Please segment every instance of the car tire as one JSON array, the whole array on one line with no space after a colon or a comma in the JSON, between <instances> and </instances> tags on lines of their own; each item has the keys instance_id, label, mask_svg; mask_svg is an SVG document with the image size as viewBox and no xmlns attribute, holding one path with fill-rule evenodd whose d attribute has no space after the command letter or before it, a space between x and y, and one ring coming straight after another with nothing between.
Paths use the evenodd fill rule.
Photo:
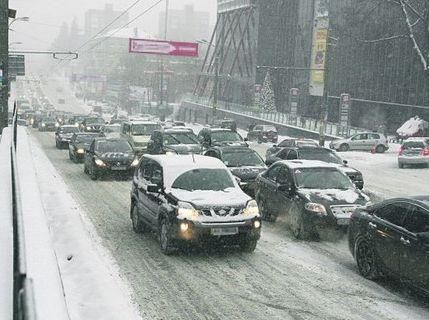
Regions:
<instances>
[{"instance_id":1,"label":"car tire","mask_svg":"<svg viewBox=\"0 0 429 320\"><path fill-rule=\"evenodd\" d=\"M141 221L140 217L138 213L138 208L136 205L132 205L131 214L132 226L135 233L144 233L146 230L146 226L142 220Z\"/></svg>"},{"instance_id":2,"label":"car tire","mask_svg":"<svg viewBox=\"0 0 429 320\"><path fill-rule=\"evenodd\" d=\"M173 252L175 248L174 246L174 242L171 236L171 224L167 218L163 217L160 222L159 225L159 236L160 248L163 254L167 255L171 255Z\"/></svg>"},{"instance_id":3,"label":"car tire","mask_svg":"<svg viewBox=\"0 0 429 320\"><path fill-rule=\"evenodd\" d=\"M405 168L404 167L404 164L402 163L398 163L398 167L401 169Z\"/></svg>"},{"instance_id":4,"label":"car tire","mask_svg":"<svg viewBox=\"0 0 429 320\"><path fill-rule=\"evenodd\" d=\"M243 252L250 253L254 252L256 248L258 240L255 238L253 238L246 236L241 239L239 244L240 248Z\"/></svg>"},{"instance_id":5,"label":"car tire","mask_svg":"<svg viewBox=\"0 0 429 320\"><path fill-rule=\"evenodd\" d=\"M277 218L277 216L270 214L267 209L265 202L265 200L261 199L258 200L260 201L257 201L259 209L261 215L261 219L270 222L275 222Z\"/></svg>"},{"instance_id":6,"label":"car tire","mask_svg":"<svg viewBox=\"0 0 429 320\"><path fill-rule=\"evenodd\" d=\"M56 141L56 148L59 149L60 149L60 146L57 140Z\"/></svg>"},{"instance_id":7,"label":"car tire","mask_svg":"<svg viewBox=\"0 0 429 320\"><path fill-rule=\"evenodd\" d=\"M84 172L85 174L89 174L89 173L86 162L84 164Z\"/></svg>"},{"instance_id":8,"label":"car tire","mask_svg":"<svg viewBox=\"0 0 429 320\"><path fill-rule=\"evenodd\" d=\"M386 148L382 145L378 145L375 150L376 153L384 153L386 150Z\"/></svg>"},{"instance_id":9,"label":"car tire","mask_svg":"<svg viewBox=\"0 0 429 320\"><path fill-rule=\"evenodd\" d=\"M293 235L296 239L301 240L305 240L309 239L310 233L308 229L308 226L305 226L302 214L297 206L293 205L289 210L289 217L290 227Z\"/></svg>"},{"instance_id":10,"label":"car tire","mask_svg":"<svg viewBox=\"0 0 429 320\"><path fill-rule=\"evenodd\" d=\"M340 153L341 152L345 152L349 151L350 148L348 144L344 143L345 144L341 144L339 148Z\"/></svg>"},{"instance_id":11,"label":"car tire","mask_svg":"<svg viewBox=\"0 0 429 320\"><path fill-rule=\"evenodd\" d=\"M98 175L95 169L93 164L92 164L90 172L90 176L91 180L95 181L96 180L98 179Z\"/></svg>"},{"instance_id":12,"label":"car tire","mask_svg":"<svg viewBox=\"0 0 429 320\"><path fill-rule=\"evenodd\" d=\"M72 160L73 160L72 154L69 149L69 159Z\"/></svg>"},{"instance_id":13,"label":"car tire","mask_svg":"<svg viewBox=\"0 0 429 320\"><path fill-rule=\"evenodd\" d=\"M359 273L365 278L370 280L374 280L378 278L380 274L374 250L371 246L371 242L367 239L363 237L361 237L356 240L355 245L355 258L357 265Z\"/></svg>"}]
</instances>

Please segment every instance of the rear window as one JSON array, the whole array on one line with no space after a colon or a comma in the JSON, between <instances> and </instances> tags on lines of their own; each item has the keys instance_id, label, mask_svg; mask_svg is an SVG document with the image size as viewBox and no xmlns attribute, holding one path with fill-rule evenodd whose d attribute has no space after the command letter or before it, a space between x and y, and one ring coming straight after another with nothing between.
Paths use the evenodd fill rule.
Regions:
<instances>
[{"instance_id":1,"label":"rear window","mask_svg":"<svg viewBox=\"0 0 429 320\"><path fill-rule=\"evenodd\" d=\"M409 141L404 143L403 146L404 149L411 149L418 148L422 149L425 148L426 145L425 144L423 141Z\"/></svg>"}]
</instances>

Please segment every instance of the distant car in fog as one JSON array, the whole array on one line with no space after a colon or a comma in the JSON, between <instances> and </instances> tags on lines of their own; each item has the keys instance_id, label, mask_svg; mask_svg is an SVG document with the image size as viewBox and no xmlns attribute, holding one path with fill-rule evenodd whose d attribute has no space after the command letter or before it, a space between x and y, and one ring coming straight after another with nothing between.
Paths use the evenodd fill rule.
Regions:
<instances>
[{"instance_id":1,"label":"distant car in fog","mask_svg":"<svg viewBox=\"0 0 429 320\"><path fill-rule=\"evenodd\" d=\"M59 127L55 133L55 139L56 147L60 149L64 147L69 146L68 145L72 138L74 133L78 133L79 129L75 126L71 125L64 125L60 127Z\"/></svg>"},{"instance_id":2,"label":"distant car in fog","mask_svg":"<svg viewBox=\"0 0 429 320\"><path fill-rule=\"evenodd\" d=\"M157 130L152 133L150 140L147 147L147 152L150 154L169 154L173 153L178 154L201 154L202 148L197 137L194 133L192 129L188 128L178 127L172 128L166 128L162 130Z\"/></svg>"},{"instance_id":3,"label":"distant car in fog","mask_svg":"<svg viewBox=\"0 0 429 320\"><path fill-rule=\"evenodd\" d=\"M78 133L74 133L69 143L69 159L76 163L82 162L84 158L85 152L89 147L92 142L95 138L100 136L100 134L98 133L88 133L80 132Z\"/></svg>"},{"instance_id":4,"label":"distant car in fog","mask_svg":"<svg viewBox=\"0 0 429 320\"><path fill-rule=\"evenodd\" d=\"M104 126L105 126L105 122L103 118L99 117L87 117L81 122L80 126L80 130L83 132L100 132L102 131Z\"/></svg>"},{"instance_id":5,"label":"distant car in fog","mask_svg":"<svg viewBox=\"0 0 429 320\"><path fill-rule=\"evenodd\" d=\"M249 141L256 141L260 143L263 142L268 142L277 143L278 141L278 134L277 130L274 126L270 125L256 125L248 132L247 137Z\"/></svg>"},{"instance_id":6,"label":"distant car in fog","mask_svg":"<svg viewBox=\"0 0 429 320\"><path fill-rule=\"evenodd\" d=\"M148 144L152 135L154 131L162 129L159 123L152 121L132 121L122 122L121 129L121 137L125 139L129 142L133 149L137 154L144 154L147 150Z\"/></svg>"},{"instance_id":7,"label":"distant car in fog","mask_svg":"<svg viewBox=\"0 0 429 320\"><path fill-rule=\"evenodd\" d=\"M287 138L283 140L277 145L274 145L268 149L267 148L266 155L266 159L267 159L273 154L277 153L284 148L296 147L307 146L312 146L316 147L320 144L316 141L311 139L299 138Z\"/></svg>"},{"instance_id":8,"label":"distant car in fog","mask_svg":"<svg viewBox=\"0 0 429 320\"><path fill-rule=\"evenodd\" d=\"M55 131L57 127L57 122L55 118L54 118L44 117L46 118L42 118L38 124L38 130L41 131Z\"/></svg>"},{"instance_id":9,"label":"distant car in fog","mask_svg":"<svg viewBox=\"0 0 429 320\"><path fill-rule=\"evenodd\" d=\"M235 131L229 129L221 128L204 128L199 131L198 138L201 144L205 148L216 146L236 146L234 147L242 146L247 147L248 145L245 141L240 134Z\"/></svg>"}]
</instances>

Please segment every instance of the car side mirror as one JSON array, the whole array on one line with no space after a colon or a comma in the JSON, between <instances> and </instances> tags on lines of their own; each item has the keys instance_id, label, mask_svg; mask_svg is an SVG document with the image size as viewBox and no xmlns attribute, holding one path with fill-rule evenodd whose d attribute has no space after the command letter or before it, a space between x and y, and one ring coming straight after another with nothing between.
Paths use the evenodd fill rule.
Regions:
<instances>
[{"instance_id":1,"label":"car side mirror","mask_svg":"<svg viewBox=\"0 0 429 320\"><path fill-rule=\"evenodd\" d=\"M277 145L275 144L274 143L273 148L277 148Z\"/></svg>"},{"instance_id":2,"label":"car side mirror","mask_svg":"<svg viewBox=\"0 0 429 320\"><path fill-rule=\"evenodd\" d=\"M429 231L427 232L417 233L416 235L418 240L422 243L427 244L429 244Z\"/></svg>"},{"instance_id":3,"label":"car side mirror","mask_svg":"<svg viewBox=\"0 0 429 320\"><path fill-rule=\"evenodd\" d=\"M244 138L245 143L246 142L250 140L246 137L247 138Z\"/></svg>"},{"instance_id":4,"label":"car side mirror","mask_svg":"<svg viewBox=\"0 0 429 320\"><path fill-rule=\"evenodd\" d=\"M283 192L287 192L291 194L293 194L295 190L295 189L294 185L290 184L283 184L278 187L279 192L280 191Z\"/></svg>"},{"instance_id":5,"label":"car side mirror","mask_svg":"<svg viewBox=\"0 0 429 320\"><path fill-rule=\"evenodd\" d=\"M147 192L152 193L158 193L160 189L161 188L157 185L155 184L151 184L147 186Z\"/></svg>"},{"instance_id":6,"label":"car side mirror","mask_svg":"<svg viewBox=\"0 0 429 320\"><path fill-rule=\"evenodd\" d=\"M347 160L343 160L343 165L346 166L348 165L348 161Z\"/></svg>"}]
</instances>

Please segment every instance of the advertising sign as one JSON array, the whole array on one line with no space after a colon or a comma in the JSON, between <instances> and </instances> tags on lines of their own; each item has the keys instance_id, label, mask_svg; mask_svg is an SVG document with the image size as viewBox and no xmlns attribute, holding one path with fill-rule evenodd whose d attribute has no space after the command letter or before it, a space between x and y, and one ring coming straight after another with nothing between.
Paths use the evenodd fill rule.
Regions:
<instances>
[{"instance_id":1,"label":"advertising sign","mask_svg":"<svg viewBox=\"0 0 429 320\"><path fill-rule=\"evenodd\" d=\"M298 112L298 107L300 90L297 88L291 88L289 97L290 105L291 109L290 110L291 115L296 116L297 116Z\"/></svg>"},{"instance_id":2,"label":"advertising sign","mask_svg":"<svg viewBox=\"0 0 429 320\"><path fill-rule=\"evenodd\" d=\"M9 55L9 75L12 76L25 76L25 56L23 55Z\"/></svg>"},{"instance_id":3,"label":"advertising sign","mask_svg":"<svg viewBox=\"0 0 429 320\"><path fill-rule=\"evenodd\" d=\"M344 93L340 95L340 101L339 120L339 126L346 129L349 126L350 120L351 97L350 94Z\"/></svg>"},{"instance_id":4,"label":"advertising sign","mask_svg":"<svg viewBox=\"0 0 429 320\"><path fill-rule=\"evenodd\" d=\"M185 42L165 41L158 40L138 39L129 39L129 53L140 53L162 55L176 56L189 57L198 57L198 43Z\"/></svg>"},{"instance_id":5,"label":"advertising sign","mask_svg":"<svg viewBox=\"0 0 429 320\"><path fill-rule=\"evenodd\" d=\"M328 38L329 18L328 13L321 0L316 0L315 4L314 21L313 37L311 59L311 65L310 90L310 94L314 96L323 96L324 88L324 70L326 65L327 53Z\"/></svg>"}]
</instances>

